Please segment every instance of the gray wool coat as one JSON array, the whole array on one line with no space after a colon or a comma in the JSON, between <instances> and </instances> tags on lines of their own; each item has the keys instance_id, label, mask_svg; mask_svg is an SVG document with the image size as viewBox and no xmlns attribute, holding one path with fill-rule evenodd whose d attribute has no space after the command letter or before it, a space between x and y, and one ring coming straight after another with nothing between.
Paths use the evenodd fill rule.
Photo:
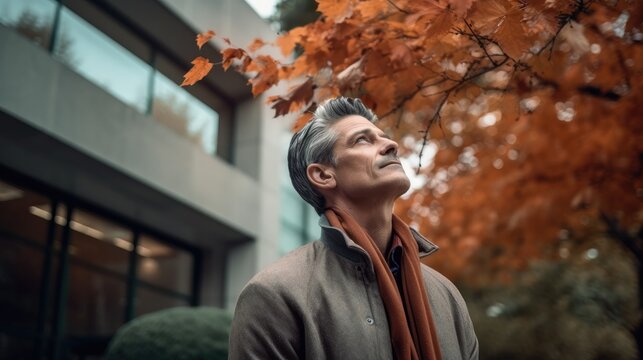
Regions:
<instances>
[{"instance_id":1,"label":"gray wool coat","mask_svg":"<svg viewBox=\"0 0 643 360\"><path fill-rule=\"evenodd\" d=\"M244 288L237 302L230 336L229 359L394 359L386 312L380 295L371 260L364 250L339 229L330 226L327 219L323 215L320 221L322 235L320 240L310 243L292 252L256 275ZM477 359L479 350L476 336L465 302L456 287L446 278L422 263L422 270L442 355L443 360ZM437 246L413 231L420 250L420 257L426 256L437 250Z\"/></svg>"}]
</instances>

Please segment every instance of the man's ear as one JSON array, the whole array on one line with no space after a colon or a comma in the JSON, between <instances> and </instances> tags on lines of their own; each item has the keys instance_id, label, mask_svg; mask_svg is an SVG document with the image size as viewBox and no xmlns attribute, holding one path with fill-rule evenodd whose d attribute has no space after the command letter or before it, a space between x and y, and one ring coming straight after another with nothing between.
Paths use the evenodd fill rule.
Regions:
<instances>
[{"instance_id":1,"label":"man's ear","mask_svg":"<svg viewBox=\"0 0 643 360\"><path fill-rule=\"evenodd\" d=\"M308 179L313 186L321 191L333 189L336 185L336 181L334 172L331 166L315 163L308 165L307 170L307 175Z\"/></svg>"}]
</instances>

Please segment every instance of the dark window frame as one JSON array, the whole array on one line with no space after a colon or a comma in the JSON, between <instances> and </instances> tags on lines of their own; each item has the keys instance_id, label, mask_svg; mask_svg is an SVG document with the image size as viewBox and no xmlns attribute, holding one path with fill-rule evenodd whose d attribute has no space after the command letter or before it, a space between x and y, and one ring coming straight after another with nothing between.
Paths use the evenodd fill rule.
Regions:
<instances>
[{"instance_id":1,"label":"dark window frame","mask_svg":"<svg viewBox=\"0 0 643 360\"><path fill-rule=\"evenodd\" d=\"M182 75L188 71L190 66L177 55L140 29L133 21L112 8L108 2L95 0L49 0L56 5L51 28L51 33L44 47L52 56L59 34L61 13L64 8L74 13L86 21L97 30L113 40L149 66L147 94L145 115L151 115L154 98L154 78L157 72L162 74L172 80L178 85L181 80ZM233 165L234 114L235 110L234 101L223 94L206 81L202 81L192 86L181 88L196 99L212 109L218 114L218 120L215 156Z\"/></svg>"},{"instance_id":2,"label":"dark window frame","mask_svg":"<svg viewBox=\"0 0 643 360\"><path fill-rule=\"evenodd\" d=\"M54 215L63 204L66 211L64 226L57 224L54 216L49 219L46 245L0 229L2 235L14 241L39 249L44 256L39 294L38 318L35 331L25 331L0 324L0 332L31 342L34 346L34 358L58 358L68 350L69 341L76 343L88 342L103 348L108 344L109 338L92 337L68 339L65 335L66 314L69 280L69 269L72 264L83 266L115 278L121 278L126 286L126 302L125 311L122 315L124 324L134 318L136 305L136 288L141 286L164 295L184 300L191 306L198 306L200 297L201 261L201 250L170 236L118 215L108 210L51 187L39 181L11 170L0 165L0 180L18 188L36 193L49 200ZM186 251L192 256L191 283L190 294L184 294L170 290L139 280L136 274L138 259L136 247L130 252L127 276L71 257L68 250L71 230L70 223L73 213L77 208L118 224L132 231L134 244L137 245L141 233L148 234L165 245ZM56 249L54 245L58 230L63 232L58 235L62 248ZM53 321L50 328L46 324L52 310ZM54 269L52 265L54 257L58 257L58 268ZM54 305L51 310L52 301ZM50 273L55 270L55 274Z\"/></svg>"}]
</instances>

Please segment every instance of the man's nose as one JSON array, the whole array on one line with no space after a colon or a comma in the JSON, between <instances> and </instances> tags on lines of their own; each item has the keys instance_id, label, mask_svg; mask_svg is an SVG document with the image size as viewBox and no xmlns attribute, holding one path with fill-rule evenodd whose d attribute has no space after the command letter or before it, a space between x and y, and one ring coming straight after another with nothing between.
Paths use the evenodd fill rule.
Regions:
<instances>
[{"instance_id":1,"label":"man's nose","mask_svg":"<svg viewBox=\"0 0 643 360\"><path fill-rule=\"evenodd\" d=\"M394 141L390 139L386 138L382 138L383 142L384 140L384 145L381 150L381 154L384 155L389 155L391 154L396 156L398 151L398 144Z\"/></svg>"}]
</instances>

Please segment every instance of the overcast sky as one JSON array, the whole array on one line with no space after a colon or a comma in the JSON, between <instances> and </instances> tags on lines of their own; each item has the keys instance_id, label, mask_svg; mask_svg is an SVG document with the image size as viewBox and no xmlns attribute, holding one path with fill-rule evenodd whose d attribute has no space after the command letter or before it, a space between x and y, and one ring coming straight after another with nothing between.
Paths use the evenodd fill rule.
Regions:
<instances>
[{"instance_id":1,"label":"overcast sky","mask_svg":"<svg viewBox=\"0 0 643 360\"><path fill-rule=\"evenodd\" d=\"M255 9L255 10L261 17L266 18L272 14L277 0L245 0L249 5Z\"/></svg>"}]
</instances>

